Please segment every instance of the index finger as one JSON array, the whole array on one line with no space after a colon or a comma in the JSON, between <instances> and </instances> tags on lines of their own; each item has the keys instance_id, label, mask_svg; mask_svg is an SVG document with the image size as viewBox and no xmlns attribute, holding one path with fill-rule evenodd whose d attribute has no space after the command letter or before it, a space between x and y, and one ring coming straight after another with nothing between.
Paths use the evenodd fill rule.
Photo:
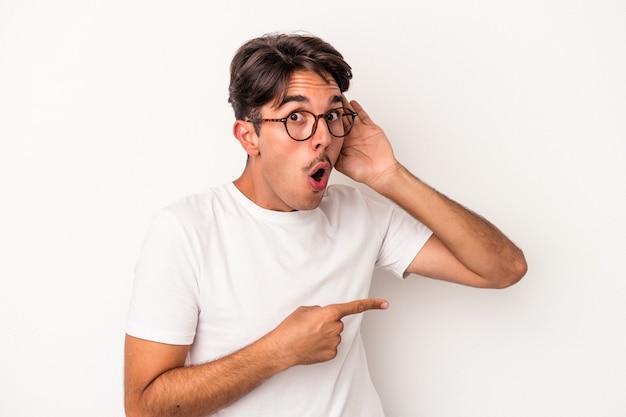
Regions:
<instances>
[{"instance_id":1,"label":"index finger","mask_svg":"<svg viewBox=\"0 0 626 417\"><path fill-rule=\"evenodd\" d=\"M343 106L351 109L352 111L352 108L350 106L350 102L347 98L345 94L346 93L342 93L341 95L343 104Z\"/></svg>"},{"instance_id":2,"label":"index finger","mask_svg":"<svg viewBox=\"0 0 626 417\"><path fill-rule=\"evenodd\" d=\"M365 117L368 117L364 110L356 100L348 100L348 98L342 92L342 96L343 106L357 113L360 118L361 116L361 112L363 112Z\"/></svg>"},{"instance_id":3,"label":"index finger","mask_svg":"<svg viewBox=\"0 0 626 417\"><path fill-rule=\"evenodd\" d=\"M348 103L350 104L350 108L357 113L362 123L367 124L373 124L370 117L363 107L361 106L359 102L355 100L352 100Z\"/></svg>"},{"instance_id":4,"label":"index finger","mask_svg":"<svg viewBox=\"0 0 626 417\"><path fill-rule=\"evenodd\" d=\"M344 303L336 304L332 304L325 307L330 308L336 310L339 316L339 319L345 316L354 314L358 314L364 312L368 310L377 309L387 309L389 305L387 301L383 299L373 298L364 299L356 300Z\"/></svg>"}]
</instances>

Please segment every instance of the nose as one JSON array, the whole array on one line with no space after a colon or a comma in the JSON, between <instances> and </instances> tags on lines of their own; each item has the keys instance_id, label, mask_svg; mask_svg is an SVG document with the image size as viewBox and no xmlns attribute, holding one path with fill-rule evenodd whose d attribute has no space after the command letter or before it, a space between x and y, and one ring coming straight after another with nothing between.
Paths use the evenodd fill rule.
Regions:
<instances>
[{"instance_id":1,"label":"nose","mask_svg":"<svg viewBox=\"0 0 626 417\"><path fill-rule=\"evenodd\" d=\"M320 147L328 147L332 140L332 136L330 133L324 114L316 115L315 126L315 130L311 139L311 143L316 149Z\"/></svg>"}]
</instances>

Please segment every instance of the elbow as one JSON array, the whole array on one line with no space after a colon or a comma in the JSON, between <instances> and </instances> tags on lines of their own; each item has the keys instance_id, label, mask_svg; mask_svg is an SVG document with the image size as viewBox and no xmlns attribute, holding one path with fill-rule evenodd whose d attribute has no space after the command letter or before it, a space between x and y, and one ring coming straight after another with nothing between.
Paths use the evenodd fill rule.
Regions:
<instances>
[{"instance_id":1,"label":"elbow","mask_svg":"<svg viewBox=\"0 0 626 417\"><path fill-rule=\"evenodd\" d=\"M140 401L136 397L130 398L126 394L124 401L124 408L126 417L154 417L154 414L150 412L140 405Z\"/></svg>"},{"instance_id":2,"label":"elbow","mask_svg":"<svg viewBox=\"0 0 626 417\"><path fill-rule=\"evenodd\" d=\"M128 417L154 417L154 414L141 410L136 407L130 407L126 406L125 409L125 416Z\"/></svg>"},{"instance_id":3,"label":"elbow","mask_svg":"<svg viewBox=\"0 0 626 417\"><path fill-rule=\"evenodd\" d=\"M508 263L508 267L503 270L493 288L500 289L507 288L519 282L527 273L528 267L525 257L522 251L518 249L517 252Z\"/></svg>"},{"instance_id":4,"label":"elbow","mask_svg":"<svg viewBox=\"0 0 626 417\"><path fill-rule=\"evenodd\" d=\"M139 408L132 405L127 402L125 402L125 408L124 406L125 412L125 416L128 417L143 417L146 415L138 409Z\"/></svg>"},{"instance_id":5,"label":"elbow","mask_svg":"<svg viewBox=\"0 0 626 417\"><path fill-rule=\"evenodd\" d=\"M135 411L135 410L128 408L130 407L125 407L125 416L128 417L142 417L141 413Z\"/></svg>"}]
</instances>

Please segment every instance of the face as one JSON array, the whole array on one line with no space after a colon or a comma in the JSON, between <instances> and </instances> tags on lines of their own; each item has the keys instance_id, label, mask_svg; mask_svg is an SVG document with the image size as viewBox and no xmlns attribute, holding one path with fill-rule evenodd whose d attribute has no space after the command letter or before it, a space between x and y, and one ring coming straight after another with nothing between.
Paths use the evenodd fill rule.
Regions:
<instances>
[{"instance_id":1,"label":"face","mask_svg":"<svg viewBox=\"0 0 626 417\"><path fill-rule=\"evenodd\" d=\"M281 211L308 210L316 208L319 204L325 191L332 168L337 159L343 143L343 138L338 138L331 135L323 118L318 121L316 133L308 140L299 142L290 138L282 122L262 122L258 137L255 133L251 122L238 121L237 123L247 123L248 142L244 145L250 157L243 175L235 183L244 194L258 205L267 209ZM279 119L299 110L305 110L318 115L342 106L342 95L335 81L328 83L317 74L307 71L301 71L291 74L286 99L277 105L271 102L261 108L261 119Z\"/></svg>"}]
</instances>

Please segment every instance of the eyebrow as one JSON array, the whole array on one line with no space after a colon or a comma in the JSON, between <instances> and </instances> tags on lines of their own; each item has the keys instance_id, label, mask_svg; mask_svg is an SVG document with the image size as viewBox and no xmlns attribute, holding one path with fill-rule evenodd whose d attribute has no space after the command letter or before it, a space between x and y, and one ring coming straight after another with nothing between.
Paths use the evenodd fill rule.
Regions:
<instances>
[{"instance_id":1,"label":"eyebrow","mask_svg":"<svg viewBox=\"0 0 626 417\"><path fill-rule=\"evenodd\" d=\"M291 102L306 103L311 103L308 97L301 95L289 95L285 96L281 103L277 106L279 108L286 104ZM339 95L334 95L329 101L330 104L343 103L343 98Z\"/></svg>"}]
</instances>

